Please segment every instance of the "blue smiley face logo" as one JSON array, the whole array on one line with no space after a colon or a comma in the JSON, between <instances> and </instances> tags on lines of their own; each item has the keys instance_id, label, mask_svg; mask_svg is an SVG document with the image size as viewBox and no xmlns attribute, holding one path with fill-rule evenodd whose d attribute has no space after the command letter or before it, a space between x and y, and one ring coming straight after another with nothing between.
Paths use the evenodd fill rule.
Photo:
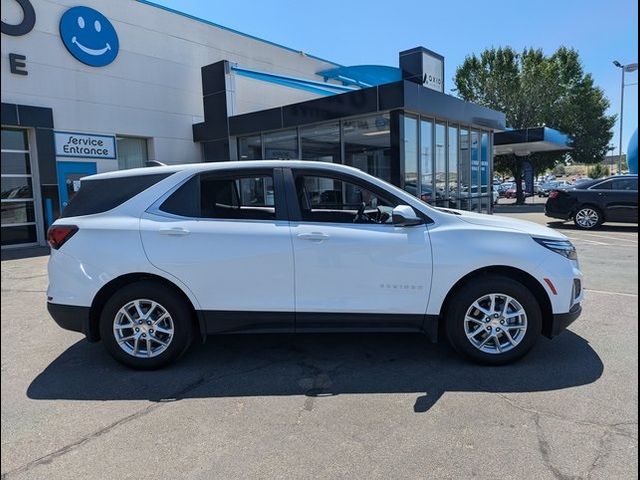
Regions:
<instances>
[{"instance_id":1,"label":"blue smiley face logo","mask_svg":"<svg viewBox=\"0 0 640 480\"><path fill-rule=\"evenodd\" d=\"M101 67L109 64L116 58L119 48L118 36L112 24L106 17L96 10L86 7L79 6L71 8L64 13L60 21L60 34L63 42L68 51L78 60L84 64L96 67Z\"/></svg>"}]
</instances>

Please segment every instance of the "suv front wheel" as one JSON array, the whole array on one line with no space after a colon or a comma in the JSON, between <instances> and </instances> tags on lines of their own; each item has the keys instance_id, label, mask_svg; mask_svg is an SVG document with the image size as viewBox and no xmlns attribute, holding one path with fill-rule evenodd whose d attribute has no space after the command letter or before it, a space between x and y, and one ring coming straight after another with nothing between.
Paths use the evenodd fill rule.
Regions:
<instances>
[{"instance_id":1,"label":"suv front wheel","mask_svg":"<svg viewBox=\"0 0 640 480\"><path fill-rule=\"evenodd\" d=\"M445 319L447 336L454 349L466 357L480 363L492 365L500 365L510 363L524 356L533 346L540 335L542 323L541 310L534 295L522 284L505 276L492 275L476 278L465 284L453 295Z\"/></svg>"},{"instance_id":2,"label":"suv front wheel","mask_svg":"<svg viewBox=\"0 0 640 480\"><path fill-rule=\"evenodd\" d=\"M172 289L157 281L141 281L122 287L105 303L100 320L100 334L107 350L116 360L130 367L138 369L153 369L161 367L175 360L186 351L192 341L193 330L190 310L183 299Z\"/></svg>"}]
</instances>

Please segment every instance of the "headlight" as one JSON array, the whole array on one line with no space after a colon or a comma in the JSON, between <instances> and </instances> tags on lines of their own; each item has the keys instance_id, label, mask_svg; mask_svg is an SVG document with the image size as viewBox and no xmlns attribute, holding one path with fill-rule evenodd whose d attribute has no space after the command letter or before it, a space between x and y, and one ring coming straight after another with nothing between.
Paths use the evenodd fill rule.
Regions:
<instances>
[{"instance_id":1,"label":"headlight","mask_svg":"<svg viewBox=\"0 0 640 480\"><path fill-rule=\"evenodd\" d=\"M566 240L552 240L534 237L533 240L542 246L559 254L571 260L575 261L578 259L577 252L574 246L570 241Z\"/></svg>"}]
</instances>

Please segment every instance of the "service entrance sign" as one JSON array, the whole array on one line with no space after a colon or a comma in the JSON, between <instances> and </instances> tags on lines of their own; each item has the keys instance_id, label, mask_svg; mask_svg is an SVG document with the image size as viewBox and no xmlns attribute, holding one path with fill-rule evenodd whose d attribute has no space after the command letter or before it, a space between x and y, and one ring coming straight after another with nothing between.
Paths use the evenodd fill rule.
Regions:
<instances>
[{"instance_id":1,"label":"service entrance sign","mask_svg":"<svg viewBox=\"0 0 640 480\"><path fill-rule=\"evenodd\" d=\"M62 132L54 131L56 154L57 157L76 157L87 158L116 159L116 136L104 135L86 134L70 132Z\"/></svg>"}]
</instances>

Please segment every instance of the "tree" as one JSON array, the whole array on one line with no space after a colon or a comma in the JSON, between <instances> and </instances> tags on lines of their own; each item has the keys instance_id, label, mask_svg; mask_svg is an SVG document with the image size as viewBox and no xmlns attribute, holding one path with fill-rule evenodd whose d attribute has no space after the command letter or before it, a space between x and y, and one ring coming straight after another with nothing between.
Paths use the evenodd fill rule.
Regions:
<instances>
[{"instance_id":1,"label":"tree","mask_svg":"<svg viewBox=\"0 0 640 480\"><path fill-rule=\"evenodd\" d=\"M609 168L601 163L597 163L590 170L589 169L588 176L593 179L598 179L604 177L609 176L610 173Z\"/></svg>"},{"instance_id":2,"label":"tree","mask_svg":"<svg viewBox=\"0 0 640 480\"><path fill-rule=\"evenodd\" d=\"M551 56L545 56L541 49L526 49L519 53L509 47L484 50L478 58L475 54L468 56L456 72L454 80L457 93L461 98L505 113L507 127L517 129L542 125L547 125L570 135L572 149L568 154L574 162L590 164L601 162L607 152L616 118L605 114L610 103L600 88L594 85L593 76L584 73L578 54L575 50L561 47ZM502 155L495 158L495 170L510 170L516 181L518 203L524 202L521 185L524 158L513 155ZM531 154L528 158L537 173L552 167L567 155L561 152Z\"/></svg>"}]
</instances>

